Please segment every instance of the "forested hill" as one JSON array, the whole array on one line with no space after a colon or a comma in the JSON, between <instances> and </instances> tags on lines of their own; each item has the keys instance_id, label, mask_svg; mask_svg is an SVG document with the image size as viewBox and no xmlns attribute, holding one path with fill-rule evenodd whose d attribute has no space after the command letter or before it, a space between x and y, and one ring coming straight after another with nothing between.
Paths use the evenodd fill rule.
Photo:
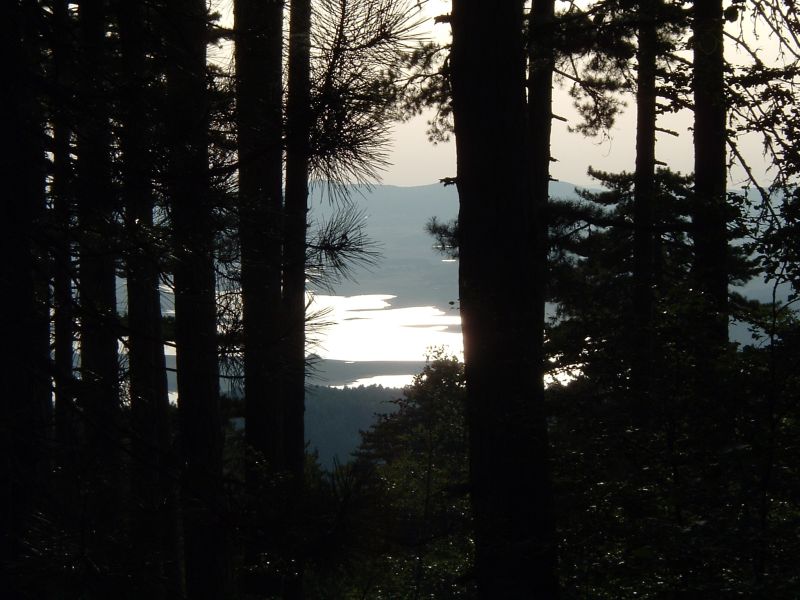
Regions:
<instances>
[{"instance_id":1,"label":"forested hill","mask_svg":"<svg viewBox=\"0 0 800 600\"><path fill-rule=\"evenodd\" d=\"M318 452L318 459L323 468L332 469L335 460L344 463L348 462L351 454L361 442L360 432L368 429L375 423L377 414L386 414L396 412L397 408L393 401L403 396L403 390L375 385L340 389L323 386L308 386L306 395L305 432L310 451Z\"/></svg>"},{"instance_id":2,"label":"forested hill","mask_svg":"<svg viewBox=\"0 0 800 600\"><path fill-rule=\"evenodd\" d=\"M319 464L325 469L332 470L336 463L345 464L351 459L351 455L361 443L361 432L369 429L377 420L378 416L397 412L396 400L404 397L404 390L376 385L340 388L308 384L306 388L305 405L305 436L309 453L316 453ZM243 431L245 425L244 416L244 402L240 395L226 396L226 418L235 431Z\"/></svg>"}]
</instances>

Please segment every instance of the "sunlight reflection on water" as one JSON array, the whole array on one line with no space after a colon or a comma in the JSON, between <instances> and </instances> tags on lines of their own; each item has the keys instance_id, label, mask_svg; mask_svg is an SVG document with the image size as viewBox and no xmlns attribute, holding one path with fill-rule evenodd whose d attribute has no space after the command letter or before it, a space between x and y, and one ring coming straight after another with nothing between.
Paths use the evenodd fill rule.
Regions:
<instances>
[{"instance_id":1,"label":"sunlight reflection on water","mask_svg":"<svg viewBox=\"0 0 800 600\"><path fill-rule=\"evenodd\" d=\"M309 337L313 343L310 349L324 359L347 361L424 361L430 347L445 347L448 352L463 358L463 346L460 328L460 316L456 313L448 314L433 306L391 308L392 295L339 296L314 295L309 307L309 314L319 314L320 328L313 327Z\"/></svg>"},{"instance_id":2,"label":"sunlight reflection on water","mask_svg":"<svg viewBox=\"0 0 800 600\"><path fill-rule=\"evenodd\" d=\"M381 375L358 379L345 385L335 385L330 387L342 389L349 387L354 387L376 385L393 388L402 388L412 383L415 375L411 374L405 375Z\"/></svg>"},{"instance_id":3,"label":"sunlight reflection on water","mask_svg":"<svg viewBox=\"0 0 800 600\"><path fill-rule=\"evenodd\" d=\"M434 306L391 308L395 295L371 295L339 296L315 294L309 296L307 312L310 318L308 351L322 359L352 363L410 362L418 364L426 359L432 348L444 348L447 354L454 355L463 361L463 346L460 317L456 311L447 313ZM376 374L366 377L355 378L344 385L333 385L337 388L376 385L400 388L411 384L416 372L405 374ZM545 377L545 386L555 383L567 384L580 374L580 365L549 373ZM175 347L165 346L165 354L175 356Z\"/></svg>"}]
</instances>

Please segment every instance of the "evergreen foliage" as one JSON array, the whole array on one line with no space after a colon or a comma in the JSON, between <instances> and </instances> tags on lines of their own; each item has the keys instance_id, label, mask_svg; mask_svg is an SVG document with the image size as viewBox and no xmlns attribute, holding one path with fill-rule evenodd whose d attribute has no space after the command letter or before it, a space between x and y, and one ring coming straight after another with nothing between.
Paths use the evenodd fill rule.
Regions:
<instances>
[{"instance_id":1,"label":"evergreen foliage","mask_svg":"<svg viewBox=\"0 0 800 600\"><path fill-rule=\"evenodd\" d=\"M452 13L436 18L453 29L453 44L433 44L418 37L417 4L409 0L235 0L236 24L227 30L202 0L10 0L2 45L9 69L2 92L4 211L2 226L2 329L16 349L1 366L0 594L3 599L208 598L794 598L800 588L797 533L800 527L800 323L796 308L800 286L799 21L794 3L777 0L597 0L593 2L454 0ZM427 225L442 253L459 260L465 364L437 350L403 393L379 388L305 390L306 280L324 286L375 255L347 198L350 183L370 185L385 164L391 123L432 108L429 139L457 141L458 172L459 220ZM589 172L603 190L582 190L574 201L548 198L550 139L554 83L568 86L578 114L571 131L607 137L627 103L637 103L637 155L633 173ZM695 173L682 176L656 158L660 117L683 111L692 111ZM309 186L317 180L342 208L316 230L307 221ZM744 135L760 135L771 178L763 182L738 146ZM771 299L760 303L737 292L755 277L770 285ZM209 49L233 42L236 66L209 59ZM747 190L731 194L730 166L744 169ZM164 343L177 348L177 373L168 370ZM178 380L178 406L169 403L167 378ZM175 306L164 306L162 286L169 287ZM776 56L758 48L766 33ZM731 324L750 335L729 340ZM221 396L221 379L240 393Z\"/></svg>"}]
</instances>

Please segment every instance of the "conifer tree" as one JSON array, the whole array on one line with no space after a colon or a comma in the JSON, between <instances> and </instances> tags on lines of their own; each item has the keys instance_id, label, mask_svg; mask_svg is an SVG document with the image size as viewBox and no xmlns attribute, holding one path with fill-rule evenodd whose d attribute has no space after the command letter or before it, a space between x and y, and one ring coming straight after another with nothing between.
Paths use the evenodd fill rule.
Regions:
<instances>
[{"instance_id":1,"label":"conifer tree","mask_svg":"<svg viewBox=\"0 0 800 600\"><path fill-rule=\"evenodd\" d=\"M288 353L283 391L286 404L285 423L285 454L287 469L298 481L302 478L304 458L303 410L305 379L305 317L306 299L305 292L308 200L311 151L311 130L313 117L311 102L311 32L312 6L310 0L292 0L290 14L290 32L288 79L289 85L286 112L287 129L286 176L286 222L284 248L283 301L287 321L285 334Z\"/></svg>"},{"instance_id":2,"label":"conifer tree","mask_svg":"<svg viewBox=\"0 0 800 600\"><path fill-rule=\"evenodd\" d=\"M657 101L656 82L658 47L658 27L657 22L661 2L644 0L638 3L636 13L638 24L636 102L637 117L636 124L636 157L634 191L634 245L633 268L634 323L635 333L632 348L635 348L632 363L632 383L634 390L646 400L650 392L654 350L653 341L654 249L653 217L656 192L655 172L656 120Z\"/></svg>"},{"instance_id":3,"label":"conifer tree","mask_svg":"<svg viewBox=\"0 0 800 600\"><path fill-rule=\"evenodd\" d=\"M280 351L281 241L283 200L282 181L283 159L282 120L283 97L282 90L283 2L254 2L250 0L237 0L234 5L236 37L237 134L239 159L239 211L243 308L244 358L247 445L254 452L253 465L260 464L249 476L258 478L257 472L280 467L283 461L281 394L279 376L283 361Z\"/></svg>"},{"instance_id":4,"label":"conifer tree","mask_svg":"<svg viewBox=\"0 0 800 600\"><path fill-rule=\"evenodd\" d=\"M177 359L178 404L182 468L181 483L186 592L189 599L224 597L228 584L228 553L222 480L222 429L220 412L215 269L214 264L214 203L210 191L208 146L210 107L206 78L207 11L204 0L169 1L162 9L166 11L164 23L167 59L167 80L166 119L169 154L168 190L174 254L175 336Z\"/></svg>"},{"instance_id":5,"label":"conifer tree","mask_svg":"<svg viewBox=\"0 0 800 600\"><path fill-rule=\"evenodd\" d=\"M65 467L66 457L75 447L76 414L74 404L73 366L74 360L74 302L73 287L74 271L72 245L74 207L74 165L71 157L73 146L74 72L74 25L67 0L52 0L52 52L51 77L52 87L50 117L53 131L52 218L52 240L54 371L54 433L59 466Z\"/></svg>"},{"instance_id":6,"label":"conifer tree","mask_svg":"<svg viewBox=\"0 0 800 600\"><path fill-rule=\"evenodd\" d=\"M281 381L283 408L283 444L284 468L291 478L288 502L296 508L288 513L295 518L303 491L305 459L304 413L305 393L305 335L307 222L311 149L311 127L313 117L311 103L311 37L312 5L310 0L291 0L289 34L288 91L286 111L286 182L282 308L285 319L283 334L285 359ZM284 596L288 599L298 600L303 597L302 574L304 567L301 556L292 556L296 574L288 579Z\"/></svg>"},{"instance_id":7,"label":"conifer tree","mask_svg":"<svg viewBox=\"0 0 800 600\"><path fill-rule=\"evenodd\" d=\"M0 561L3 565L0 583L8 598L26 598L22 582L16 576L19 569L31 556L29 536L47 493L50 390L47 328L42 346L42 323L47 324L47 299L38 283L44 265L41 259L42 241L39 235L45 204L45 145L40 36L43 15L37 2L13 1L4 11L8 28L2 43L4 54L9 60L9 78L0 97L4 140L13 151L2 163L2 174L5 182L3 231L1 244L3 259L0 270L3 304L0 313L4 334L13 342L10 353L2 366L3 393L0 403L0 434L3 456L1 476L4 488L0 526Z\"/></svg>"},{"instance_id":8,"label":"conifer tree","mask_svg":"<svg viewBox=\"0 0 800 600\"><path fill-rule=\"evenodd\" d=\"M726 126L727 103L724 78L725 69L723 27L724 21L722 0L698 0L692 4L694 123L695 185L694 231L695 259L694 275L698 289L703 293L704 311L698 322L714 354L718 354L728 338L728 246L726 196L727 171Z\"/></svg>"},{"instance_id":9,"label":"conifer tree","mask_svg":"<svg viewBox=\"0 0 800 600\"><path fill-rule=\"evenodd\" d=\"M78 38L80 46L80 66L76 73L79 107L76 126L76 188L78 223L80 228L78 293L80 305L80 391L78 395L85 438L83 465L87 473L90 512L93 525L88 541L90 549L112 564L117 562L121 532L116 513L122 501L121 399L119 386L118 327L116 299L116 213L118 205L112 179L111 144L111 102L108 86L111 70L107 33L109 18L106 3L99 0L84 0L78 7ZM102 593L110 593L114 586L113 575L99 578L97 584Z\"/></svg>"},{"instance_id":10,"label":"conifer tree","mask_svg":"<svg viewBox=\"0 0 800 600\"><path fill-rule=\"evenodd\" d=\"M172 454L168 395L161 307L159 246L154 225L155 194L154 185L155 130L150 124L158 114L155 107L156 73L148 54L153 52L152 13L136 3L120 2L115 5L120 45L120 72L122 84L117 89L120 110L121 198L123 207L128 308L127 332L131 451L131 535L133 543L131 560L138 575L135 587L139 593L158 599L174 596L180 589L177 555L177 491L174 481L175 466Z\"/></svg>"},{"instance_id":11,"label":"conifer tree","mask_svg":"<svg viewBox=\"0 0 800 600\"><path fill-rule=\"evenodd\" d=\"M528 265L527 236L538 227L532 220L532 185L526 174L531 154L526 140L528 120L525 93L525 63L522 3L455 2L452 11L453 44L450 61L459 200L459 287L465 350L465 367L470 445L470 481L476 532L476 576L481 597L557 597L555 544L551 514L546 449L546 427L540 391L531 390L523 373L537 372L541 349L533 346L540 337L541 314L536 302L534 274L540 270ZM508 299L519 299L513 317L508 313Z\"/></svg>"}]
</instances>

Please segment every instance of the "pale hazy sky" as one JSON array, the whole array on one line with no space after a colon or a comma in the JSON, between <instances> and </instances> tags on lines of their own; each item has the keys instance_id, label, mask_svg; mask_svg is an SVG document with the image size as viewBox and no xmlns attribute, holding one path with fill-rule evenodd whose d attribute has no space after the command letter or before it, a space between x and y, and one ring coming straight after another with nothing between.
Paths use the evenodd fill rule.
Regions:
<instances>
[{"instance_id":1,"label":"pale hazy sky","mask_svg":"<svg viewBox=\"0 0 800 600\"><path fill-rule=\"evenodd\" d=\"M551 144L551 155L558 160L551 165L551 174L555 179L579 185L593 185L587 174L587 167L613 172L633 169L635 157L635 105L632 98L627 98L628 106L610 132L610 139L589 138L568 131L569 122L554 120ZM423 185L437 182L440 178L456 176L454 142L432 145L425 135L427 114L395 126L394 144L390 156L392 164L383 175L383 183L394 185ZM688 110L677 114L659 117L659 127L678 132L678 138L660 132L656 150L657 158L674 170L689 174L693 170L692 117ZM449 12L450 0L430 0L421 7L435 37L442 40L449 40L449 27L443 24L433 25L433 16ZM760 141L755 135L740 141L740 148L758 173L764 172ZM553 112L574 122L576 114L566 87L555 87ZM730 176L730 187L737 187L743 180L743 171L734 168ZM737 57L734 48L726 48L726 58L736 63ZM769 47L769 41L763 41L760 45Z\"/></svg>"},{"instance_id":2,"label":"pale hazy sky","mask_svg":"<svg viewBox=\"0 0 800 600\"><path fill-rule=\"evenodd\" d=\"M587 167L614 172L633 169L635 157L635 107L633 99L629 97L627 109L618 119L608 139L592 139L568 131L569 122L554 120L550 154L558 161L551 164L551 174L555 179L579 185L593 185L587 174ZM426 139L426 125L429 115L422 115L407 122L395 124L393 142L389 153L390 165L383 174L381 184L409 186L432 184L442 178L456 176L454 142L433 145ZM691 124L691 113L684 111L675 115L662 116L659 121L660 127L678 132L680 137L659 134L656 152L658 158L674 170L689 174L693 169L693 158ZM450 0L424 0L419 5L420 14L430 29L430 36L443 41L449 40L449 25L433 23L433 17L450 11ZM759 175L764 173L764 162L761 156L761 144L755 135L746 140L740 140L740 147ZM568 118L574 125L575 113L566 88L556 86L553 113ZM211 0L212 7L223 15L222 22L228 26L232 25L231 0ZM729 187L736 187L744 180L741 169L734 169L730 176ZM769 54L770 43L766 39L759 43L761 55ZM224 61L230 60L230 50L226 48L215 51ZM726 56L729 61L737 62L736 51L726 46ZM766 182L765 174L761 183Z\"/></svg>"},{"instance_id":3,"label":"pale hazy sky","mask_svg":"<svg viewBox=\"0 0 800 600\"><path fill-rule=\"evenodd\" d=\"M393 296L358 296L352 297L316 296L314 307L329 311L326 318L333 323L320 337L316 352L325 358L351 361L376 360L418 361L424 359L426 347L443 345L457 355L462 351L461 335L452 329L458 322L458 317L435 307L392 308ZM619 117L607 140L590 139L568 131L568 124L554 119L550 153L558 160L551 167L551 175L558 180L584 186L593 185L586 173L588 167L612 172L633 170L635 155L635 105L630 97L627 110ZM442 178L456 176L455 149L453 142L434 145L427 140L426 125L428 114L394 126L393 144L389 156L392 165L383 173L382 184L409 186L433 184ZM657 158L676 170L688 174L693 168L691 113L686 112L661 118L658 126L680 133L677 138L663 134L658 137ZM442 40L449 40L449 26L432 24L434 16L449 12L450 0L424 0L419 6L433 36ZM574 122L575 113L566 88L556 87L553 112ZM739 145L752 163L758 165L757 171L763 172L759 139L752 138ZM232 26L231 0L211 0L212 9L220 11L224 25ZM231 58L231 44L209 49L211 59L229 65ZM411 374L387 379L363 380L359 382L399 385L411 382ZM730 179L730 188L741 182L742 173L734 171ZM735 60L734 49L726 49L729 60ZM769 41L763 43L769 51Z\"/></svg>"},{"instance_id":4,"label":"pale hazy sky","mask_svg":"<svg viewBox=\"0 0 800 600\"><path fill-rule=\"evenodd\" d=\"M619 116L609 139L589 138L568 130L569 123L554 119L551 143L551 154L558 161L551 164L551 175L556 179L578 185L593 185L587 174L587 167L613 172L633 170L635 158L635 106L631 100L624 113ZM434 145L428 142L425 132L428 116L424 115L396 126L390 158L392 164L384 173L383 180L385 184L407 186L435 183L441 178L456 176L455 155L455 144L451 142ZM684 111L676 115L662 116L659 120L659 127L675 131L680 135L676 137L661 133L658 137L656 157L674 170L689 174L693 169L691 112ZM575 113L566 90L556 88L553 109L555 114L574 119ZM751 162L763 170L759 140L754 136L739 143L741 148ZM741 182L743 175L739 169L733 169L730 181L732 187Z\"/></svg>"},{"instance_id":5,"label":"pale hazy sky","mask_svg":"<svg viewBox=\"0 0 800 600\"><path fill-rule=\"evenodd\" d=\"M635 107L633 99L629 97L627 109L618 119L608 139L593 139L568 131L569 122L554 120L550 154L558 161L551 164L551 174L555 179L579 185L593 185L586 172L588 167L611 172L633 170L635 155ZM429 142L425 133L429 115L422 115L407 122L395 124L393 143L389 153L390 165L383 174L381 184L412 186L436 183L440 178L456 176L455 144L451 142L434 145ZM661 116L659 126L679 133L679 138L659 133L655 156L676 171L689 174L693 169L692 134L691 130L692 116L688 110L675 115ZM420 15L430 29L430 35L437 40L447 41L451 35L447 24L434 24L433 17L450 12L450 0L423 0L419 5ZM755 135L746 140L740 140L740 148L760 176L765 173L764 162L761 156L761 142ZM553 113L575 122L575 113L566 87L555 87ZM227 26L233 26L232 0L211 0L211 7L222 14L222 22ZM762 59L773 52L767 35L763 35L757 46ZM743 171L734 168L730 176L729 187L736 187L743 182ZM742 58L729 43L726 47L726 58L735 64ZM213 51L211 55L218 55L223 62L230 60L230 48ZM737 25L726 24L729 29L735 30ZM767 183L765 174L760 182ZM591 4L590 0L583 0L583 4Z\"/></svg>"}]
</instances>

